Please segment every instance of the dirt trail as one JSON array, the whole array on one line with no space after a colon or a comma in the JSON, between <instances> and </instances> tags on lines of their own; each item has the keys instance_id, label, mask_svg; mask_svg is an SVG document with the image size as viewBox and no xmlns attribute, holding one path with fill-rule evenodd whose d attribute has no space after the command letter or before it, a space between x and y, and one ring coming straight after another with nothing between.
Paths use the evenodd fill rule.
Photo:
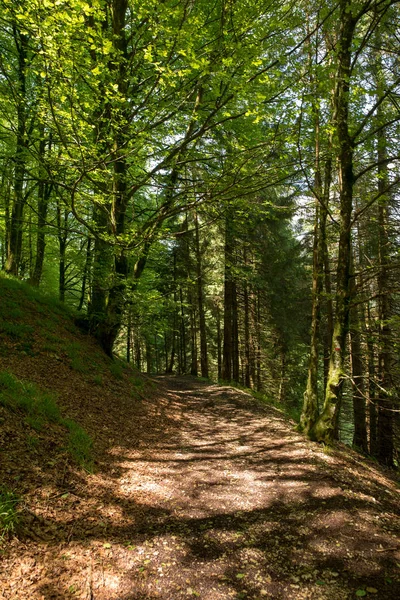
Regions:
<instances>
[{"instance_id":1,"label":"dirt trail","mask_svg":"<svg viewBox=\"0 0 400 600\"><path fill-rule=\"evenodd\" d=\"M144 401L139 411L109 413L108 436L94 475L75 474L58 493L38 497L37 510L31 514L31 537L14 541L0 568L0 598L11 600L39 599L138 600L201 598L205 600L248 599L286 599L339 600L364 596L386 600L400 598L398 496L395 484L372 465L343 449L327 454L295 432L286 418L273 409L263 407L244 392L183 378L164 378L165 393L155 400Z\"/></svg>"}]
</instances>

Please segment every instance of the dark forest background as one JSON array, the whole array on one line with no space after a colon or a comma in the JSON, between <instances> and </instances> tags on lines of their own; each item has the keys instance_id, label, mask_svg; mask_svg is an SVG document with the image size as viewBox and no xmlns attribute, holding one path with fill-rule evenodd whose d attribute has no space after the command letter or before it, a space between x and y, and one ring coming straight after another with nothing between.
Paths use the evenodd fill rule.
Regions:
<instances>
[{"instance_id":1,"label":"dark forest background","mask_svg":"<svg viewBox=\"0 0 400 600\"><path fill-rule=\"evenodd\" d=\"M398 465L400 309L399 266L399 144L400 100L399 9L397 1L274 2L258 0L183 0L162 2L125 0L0 0L0 265L7 275L24 279L71 306L80 324L97 337L107 355L118 354L148 373L185 373L243 385L288 410L311 438L329 443L338 438L390 466Z\"/></svg>"}]
</instances>

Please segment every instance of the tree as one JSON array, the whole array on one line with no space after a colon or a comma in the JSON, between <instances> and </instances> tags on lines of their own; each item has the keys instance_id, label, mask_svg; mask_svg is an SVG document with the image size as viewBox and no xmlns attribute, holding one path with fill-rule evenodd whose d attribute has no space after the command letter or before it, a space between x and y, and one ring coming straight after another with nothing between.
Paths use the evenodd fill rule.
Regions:
<instances>
[{"instance_id":1,"label":"tree","mask_svg":"<svg viewBox=\"0 0 400 600\"><path fill-rule=\"evenodd\" d=\"M334 98L334 120L336 131L336 143L338 162L338 176L340 203L339 238L335 302L335 318L328 376L323 409L321 414L310 432L312 438L329 442L338 436L338 420L340 411L342 390L345 374L345 355L349 316L351 244L351 231L353 223L353 193L356 176L354 172L354 148L356 139L364 129L366 118L363 119L354 132L350 131L350 85L355 63L352 59L353 42L357 26L369 11L376 9L369 17L371 22L370 28L359 43L363 44L370 33L379 23L391 3L379 3L379 7L373 2L361 6L348 0L342 0L340 4L340 18L339 22L336 83ZM378 108L380 100L370 112L371 114ZM360 55L358 51L354 60Z\"/></svg>"}]
</instances>

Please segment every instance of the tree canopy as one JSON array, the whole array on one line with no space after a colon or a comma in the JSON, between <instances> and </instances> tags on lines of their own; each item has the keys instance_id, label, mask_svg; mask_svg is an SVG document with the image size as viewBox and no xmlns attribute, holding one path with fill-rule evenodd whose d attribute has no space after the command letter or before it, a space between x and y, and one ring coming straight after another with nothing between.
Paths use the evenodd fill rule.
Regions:
<instances>
[{"instance_id":1,"label":"tree canopy","mask_svg":"<svg viewBox=\"0 0 400 600\"><path fill-rule=\"evenodd\" d=\"M111 357L116 351L144 370L199 374L232 381L264 393L297 414L301 428L313 439L330 443L339 437L391 466L398 460L399 358L398 214L400 89L398 35L398 3L393 0L319 2L255 0L0 0L0 244L3 270L57 295L81 314L80 319Z\"/></svg>"}]
</instances>

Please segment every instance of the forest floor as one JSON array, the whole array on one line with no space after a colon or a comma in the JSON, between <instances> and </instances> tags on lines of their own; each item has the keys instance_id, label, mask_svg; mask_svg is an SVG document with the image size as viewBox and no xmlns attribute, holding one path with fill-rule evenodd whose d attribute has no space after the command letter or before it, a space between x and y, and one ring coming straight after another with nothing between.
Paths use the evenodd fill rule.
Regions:
<instances>
[{"instance_id":1,"label":"forest floor","mask_svg":"<svg viewBox=\"0 0 400 600\"><path fill-rule=\"evenodd\" d=\"M24 529L4 547L0 565L0 598L10 600L71 600L166 600L198 598L205 600L249 599L280 599L341 600L366 596L383 600L400 599L399 491L392 475L342 446L327 452L295 432L293 423L279 411L260 403L244 391L187 378L158 378L151 394L143 394L141 400L129 401L118 394L118 386L97 392L97 400L83 412L97 435L95 442L96 460L94 474L50 463L45 474L40 449L35 463L24 467L16 448L5 472L10 474L19 468L26 481ZM63 382L66 387L72 383L66 372ZM75 385L75 396L85 392ZM29 371L29 359L21 371Z\"/></svg>"}]
</instances>

